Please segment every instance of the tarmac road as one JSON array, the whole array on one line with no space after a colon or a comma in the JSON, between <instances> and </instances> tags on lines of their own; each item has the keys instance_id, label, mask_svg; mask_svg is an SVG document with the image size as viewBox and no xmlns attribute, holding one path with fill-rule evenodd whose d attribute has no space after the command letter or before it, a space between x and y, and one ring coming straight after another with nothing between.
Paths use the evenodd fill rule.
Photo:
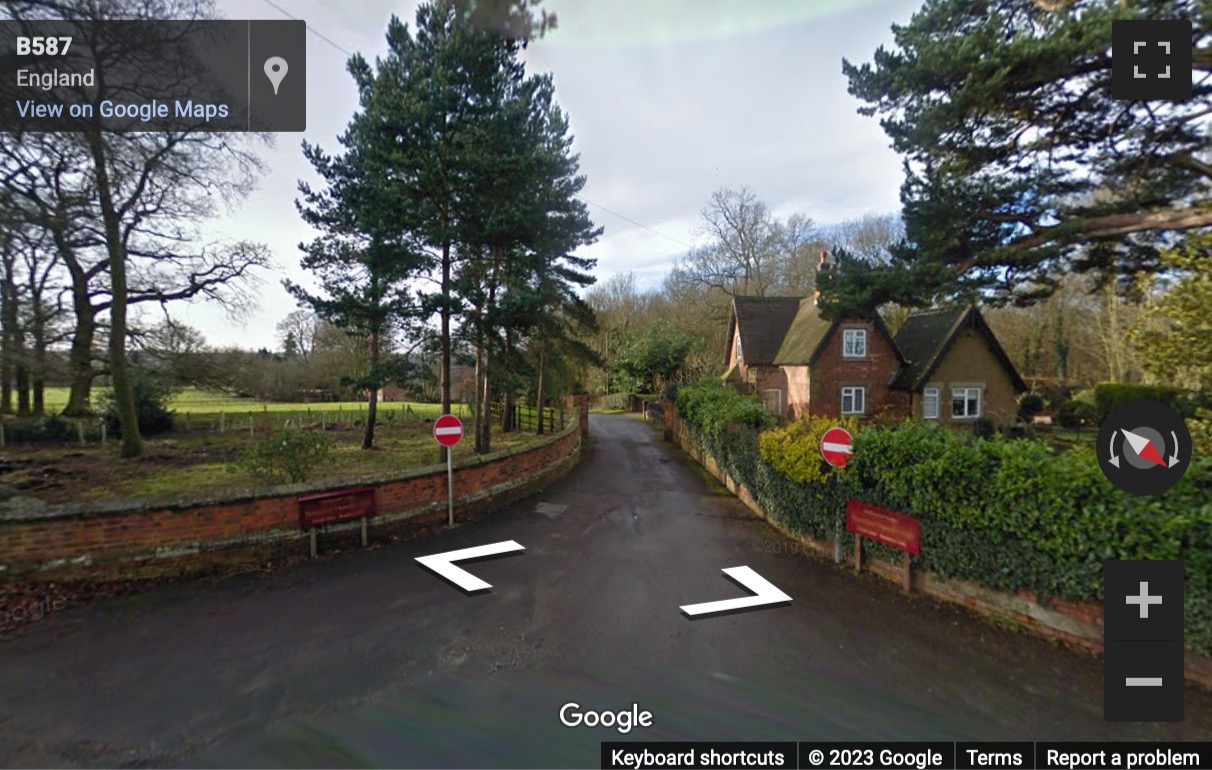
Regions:
<instances>
[{"instance_id":1,"label":"tarmac road","mask_svg":"<svg viewBox=\"0 0 1212 770\"><path fill-rule=\"evenodd\" d=\"M63 766L314 767L597 767L601 740L1197 740L1212 735L1212 695L1189 687L1183 724L1113 724L1102 721L1102 673L1099 658L998 626L818 558L791 553L790 544L713 486L637 418L595 415L582 466L542 494L491 517L432 537L361 552L357 548L276 574L156 591L57 613L0 645L0 764L11 767ZM415 563L415 557L505 540L519 541L525 553L476 563L469 570L494 586L490 593L468 596ZM678 606L744 595L720 570L745 564L792 597L792 605L690 621ZM570 701L586 709L619 711L635 703L653 714L653 727L629 731L562 726L558 710Z\"/></svg>"}]
</instances>

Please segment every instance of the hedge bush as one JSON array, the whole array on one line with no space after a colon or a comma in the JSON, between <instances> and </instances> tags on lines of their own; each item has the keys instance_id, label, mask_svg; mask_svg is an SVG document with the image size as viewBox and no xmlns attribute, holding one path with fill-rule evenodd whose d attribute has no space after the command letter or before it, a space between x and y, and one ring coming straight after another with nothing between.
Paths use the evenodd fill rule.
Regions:
<instances>
[{"instance_id":1,"label":"hedge bush","mask_svg":"<svg viewBox=\"0 0 1212 770\"><path fill-rule=\"evenodd\" d=\"M741 395L737 390L717 380L708 380L698 384L678 389L676 398L677 409L686 421L700 431L714 435L722 433L729 424L753 428L762 428L771 424L772 420L757 397Z\"/></svg>"},{"instance_id":2,"label":"hedge bush","mask_svg":"<svg viewBox=\"0 0 1212 770\"><path fill-rule=\"evenodd\" d=\"M1098 423L1106 420L1110 413L1123 404L1135 400L1146 399L1160 402L1178 410L1185 392L1181 389L1163 385L1145 385L1121 383L1100 383L1093 388L1093 397Z\"/></svg>"},{"instance_id":3,"label":"hedge bush","mask_svg":"<svg viewBox=\"0 0 1212 770\"><path fill-rule=\"evenodd\" d=\"M1095 407L1085 401L1074 398L1062 403L1057 411L1056 420L1059 425L1067 429L1076 429L1095 425L1098 421L1098 414Z\"/></svg>"},{"instance_id":4,"label":"hedge bush","mask_svg":"<svg viewBox=\"0 0 1212 770\"><path fill-rule=\"evenodd\" d=\"M809 448L822 420L781 428L763 435L751 424L731 431L717 423L725 411L687 398L691 413L681 412L694 440L735 480L748 488L761 508L789 532L823 538L842 528L845 500L852 497L905 512L922 520L922 555L914 561L932 572L1006 591L1029 591L1041 596L1080 601L1101 601L1103 559L1184 559L1186 564L1186 625L1188 644L1201 653L1212 654L1212 457L1196 460L1179 485L1163 495L1139 498L1120 492L1102 476L1092 450L1079 447L1057 455L1044 442L999 438L983 439L934 424L908 422L895 428L867 427L855 433L855 458L841 472L814 474ZM900 553L874 543L870 549L876 557L899 560ZM843 548L853 547L852 536L842 533Z\"/></svg>"}]
</instances>

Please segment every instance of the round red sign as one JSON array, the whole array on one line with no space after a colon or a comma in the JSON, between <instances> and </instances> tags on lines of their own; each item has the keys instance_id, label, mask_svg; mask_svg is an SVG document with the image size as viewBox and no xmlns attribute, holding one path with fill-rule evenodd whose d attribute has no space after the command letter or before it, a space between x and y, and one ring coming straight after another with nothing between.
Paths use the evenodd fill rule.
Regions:
<instances>
[{"instance_id":1,"label":"round red sign","mask_svg":"<svg viewBox=\"0 0 1212 770\"><path fill-rule=\"evenodd\" d=\"M826 431L822 437L821 450L825 460L832 466L838 468L844 468L853 453L853 439L850 433L841 427L835 427Z\"/></svg>"},{"instance_id":2,"label":"round red sign","mask_svg":"<svg viewBox=\"0 0 1212 770\"><path fill-rule=\"evenodd\" d=\"M449 414L439 417L434 424L434 436L438 443L446 447L453 447L460 441L463 435L463 425L458 417Z\"/></svg>"}]
</instances>

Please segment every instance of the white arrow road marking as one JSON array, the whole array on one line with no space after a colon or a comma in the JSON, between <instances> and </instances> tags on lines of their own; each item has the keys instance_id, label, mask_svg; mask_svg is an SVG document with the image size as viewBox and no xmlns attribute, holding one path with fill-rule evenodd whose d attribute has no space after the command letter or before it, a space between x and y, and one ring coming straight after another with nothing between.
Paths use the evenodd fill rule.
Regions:
<instances>
[{"instance_id":1,"label":"white arrow road marking","mask_svg":"<svg viewBox=\"0 0 1212 770\"><path fill-rule=\"evenodd\" d=\"M472 592L490 589L491 585L459 567L455 566L453 562L496 555L525 549L514 541L505 541L492 544L447 552L439 554L415 558L421 564L465 591Z\"/></svg>"},{"instance_id":2,"label":"white arrow road marking","mask_svg":"<svg viewBox=\"0 0 1212 770\"><path fill-rule=\"evenodd\" d=\"M792 602L791 598L747 566L732 567L721 570L754 594L753 596L684 606L679 608L690 617L755 607L782 602Z\"/></svg>"},{"instance_id":3,"label":"white arrow road marking","mask_svg":"<svg viewBox=\"0 0 1212 770\"><path fill-rule=\"evenodd\" d=\"M849 454L853 454L853 449L851 445L828 442L823 442L822 445L823 451Z\"/></svg>"}]
</instances>

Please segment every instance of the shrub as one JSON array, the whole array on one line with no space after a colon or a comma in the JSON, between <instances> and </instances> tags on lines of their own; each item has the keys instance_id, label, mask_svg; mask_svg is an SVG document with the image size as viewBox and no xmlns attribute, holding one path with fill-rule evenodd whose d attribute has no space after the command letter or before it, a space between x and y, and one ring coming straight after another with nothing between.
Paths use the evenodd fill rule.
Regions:
<instances>
[{"instance_id":1,"label":"shrub","mask_svg":"<svg viewBox=\"0 0 1212 770\"><path fill-rule=\"evenodd\" d=\"M824 459L821 452L821 438L826 431L839 425L854 434L858 428L857 418L850 417L840 420L816 416L764 432L759 436L759 456L775 471L799 484L821 484L832 475L833 469Z\"/></svg>"},{"instance_id":2,"label":"shrub","mask_svg":"<svg viewBox=\"0 0 1212 770\"><path fill-rule=\"evenodd\" d=\"M976 440L972 436L916 423L908 423L894 430L869 428L856 435L855 458L838 480L844 494L908 513L922 519L922 565L938 574L977 582L992 588L1077 600L1096 601L1102 597L1102 560L1186 559L1187 565L1186 628L1193 647L1205 652L1212 651L1212 459L1197 460L1177 487L1153 498L1124 495L1103 477L1092 449L1078 448L1056 455L1042 441Z\"/></svg>"},{"instance_id":3,"label":"shrub","mask_svg":"<svg viewBox=\"0 0 1212 770\"><path fill-rule=\"evenodd\" d=\"M171 400L180 392L180 388L172 384L155 372L133 368L130 373L130 382L134 397L139 430L142 435L154 435L170 432L173 428L173 413L169 407ZM101 414L106 423L108 431L114 435L120 435L121 427L112 387L101 398Z\"/></svg>"},{"instance_id":4,"label":"shrub","mask_svg":"<svg viewBox=\"0 0 1212 770\"><path fill-rule=\"evenodd\" d=\"M908 422L894 428L865 427L855 433L855 456L843 472L824 476L824 483L812 484L817 445L808 438L816 430L810 422L767 431L755 443L746 435L726 430L714 433L692 431L700 447L735 481L749 490L760 507L787 532L823 537L842 528L846 498L858 499L911 514L922 521L922 554L914 561L941 576L971 581L993 589L1088 602L1101 600L1103 559L1184 559L1187 566L1185 620L1188 641L1199 653L1212 653L1212 455L1198 456L1180 483L1162 495L1141 498L1121 493L1103 477L1092 449L1077 447L1058 455L1041 441L984 438L925 422ZM1191 428L1198 445L1212 439L1212 411L1206 428L1201 419ZM898 561L901 554L876 543L868 547L875 557ZM853 548L853 537L842 532L842 548Z\"/></svg>"},{"instance_id":5,"label":"shrub","mask_svg":"<svg viewBox=\"0 0 1212 770\"><path fill-rule=\"evenodd\" d=\"M13 443L25 443L46 441L54 442L77 441L81 424L75 420L56 414L39 417L19 417L6 420L4 426L6 441ZM84 422L86 437L92 438L96 431L89 422Z\"/></svg>"},{"instance_id":6,"label":"shrub","mask_svg":"<svg viewBox=\"0 0 1212 770\"><path fill-rule=\"evenodd\" d=\"M991 438L998 435L998 426L990 417L982 416L973 421L972 426L972 430L975 435L981 438Z\"/></svg>"},{"instance_id":7,"label":"shrub","mask_svg":"<svg viewBox=\"0 0 1212 770\"><path fill-rule=\"evenodd\" d=\"M759 429L770 424L772 420L756 396L744 396L731 387L717 380L707 380L698 384L679 389L676 404L679 413L696 434L721 435L729 424L734 424Z\"/></svg>"},{"instance_id":8,"label":"shrub","mask_svg":"<svg viewBox=\"0 0 1212 770\"><path fill-rule=\"evenodd\" d=\"M1162 385L1143 385L1120 383L1101 383L1092 389L1098 422L1105 420L1111 412L1123 404L1134 400L1147 399L1160 402L1177 409L1185 391L1174 387Z\"/></svg>"},{"instance_id":9,"label":"shrub","mask_svg":"<svg viewBox=\"0 0 1212 770\"><path fill-rule=\"evenodd\" d=\"M1192 456L1197 457L1212 457L1212 409L1199 409L1187 423L1192 439Z\"/></svg>"},{"instance_id":10,"label":"shrub","mask_svg":"<svg viewBox=\"0 0 1212 770\"><path fill-rule=\"evenodd\" d=\"M1056 420L1059 425L1067 429L1076 429L1094 425L1097 421L1097 412L1094 406L1076 397L1062 403L1057 411Z\"/></svg>"},{"instance_id":11,"label":"shrub","mask_svg":"<svg viewBox=\"0 0 1212 770\"><path fill-rule=\"evenodd\" d=\"M1038 393L1026 393L1019 399L1018 406L1018 417L1025 422L1030 423L1034 417L1042 412L1046 407L1046 402L1043 396Z\"/></svg>"},{"instance_id":12,"label":"shrub","mask_svg":"<svg viewBox=\"0 0 1212 770\"><path fill-rule=\"evenodd\" d=\"M235 471L243 470L259 480L272 483L282 481L299 483L307 481L315 469L327 461L333 452L335 442L324 433L300 429L290 428L262 438L240 453L230 470Z\"/></svg>"}]
</instances>

